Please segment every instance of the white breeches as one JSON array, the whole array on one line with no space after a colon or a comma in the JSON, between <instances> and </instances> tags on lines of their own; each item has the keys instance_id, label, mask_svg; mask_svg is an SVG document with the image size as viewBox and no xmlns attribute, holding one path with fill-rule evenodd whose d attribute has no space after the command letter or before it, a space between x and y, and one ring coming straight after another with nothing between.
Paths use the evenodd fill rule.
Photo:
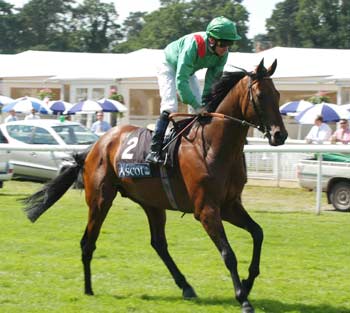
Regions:
<instances>
[{"instance_id":1,"label":"white breeches","mask_svg":"<svg viewBox=\"0 0 350 313\"><path fill-rule=\"evenodd\" d=\"M166 62L165 57L158 66L157 71L157 75L160 94L161 99L161 103L160 112L162 113L163 111L176 112L178 111L178 105L176 85L176 74L172 67ZM198 78L194 75L192 75L189 80L189 84L193 94L196 98L199 104L201 102L201 90ZM202 109L196 110L189 105L188 106L188 113L199 113Z\"/></svg>"}]
</instances>

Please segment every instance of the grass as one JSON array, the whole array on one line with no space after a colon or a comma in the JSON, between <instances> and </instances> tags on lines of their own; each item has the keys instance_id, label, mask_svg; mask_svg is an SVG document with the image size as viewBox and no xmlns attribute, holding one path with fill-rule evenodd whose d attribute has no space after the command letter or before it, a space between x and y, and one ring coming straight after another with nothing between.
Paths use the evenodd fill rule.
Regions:
<instances>
[{"instance_id":1,"label":"grass","mask_svg":"<svg viewBox=\"0 0 350 313\"><path fill-rule=\"evenodd\" d=\"M34 192L41 186L35 183L10 181L0 191L0 218L1 224L0 247L0 312L75 312L93 313L115 312L122 313L137 312L176 313L189 312L237 313L241 310L234 299L231 279L216 249L197 221L189 213L182 218L179 212L168 212L167 234L170 251L178 265L200 297L193 301L182 301L181 294L163 264L150 246L148 225L145 215L139 207L127 199L117 197L102 230L92 264L94 297L83 296L83 278L79 242L86 224L87 210L82 191L71 190L33 225L27 220L17 199ZM265 312L272 313L341 313L350 312L350 253L350 225L349 214L332 211L328 205L324 205L320 216L314 214L315 194L299 189L247 186L243 196L245 206L252 216L264 229L265 237L262 255L261 271L250 297L257 313ZM241 276L246 277L252 248L251 240L247 233L230 225L225 224L227 234L238 259Z\"/></svg>"}]
</instances>

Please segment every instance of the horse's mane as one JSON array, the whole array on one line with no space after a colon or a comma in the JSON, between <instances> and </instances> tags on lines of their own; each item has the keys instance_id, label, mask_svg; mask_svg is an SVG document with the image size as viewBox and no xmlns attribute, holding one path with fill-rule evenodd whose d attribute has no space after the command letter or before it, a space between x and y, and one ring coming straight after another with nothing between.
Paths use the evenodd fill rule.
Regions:
<instances>
[{"instance_id":1,"label":"horse's mane","mask_svg":"<svg viewBox=\"0 0 350 313\"><path fill-rule=\"evenodd\" d=\"M210 93L205 97L204 101L206 104L206 110L209 112L214 112L220 103L231 89L248 73L242 71L236 72L232 72L224 71L220 79L213 85Z\"/></svg>"}]
</instances>

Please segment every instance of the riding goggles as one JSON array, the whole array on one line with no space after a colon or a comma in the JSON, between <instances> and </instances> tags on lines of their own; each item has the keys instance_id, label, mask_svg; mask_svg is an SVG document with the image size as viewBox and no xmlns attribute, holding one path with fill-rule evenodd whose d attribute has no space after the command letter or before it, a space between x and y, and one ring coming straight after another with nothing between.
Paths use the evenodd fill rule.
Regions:
<instances>
[{"instance_id":1,"label":"riding goggles","mask_svg":"<svg viewBox=\"0 0 350 313\"><path fill-rule=\"evenodd\" d=\"M216 42L217 46L220 47L224 48L225 47L229 47L233 45L233 41L229 40L217 39Z\"/></svg>"}]
</instances>

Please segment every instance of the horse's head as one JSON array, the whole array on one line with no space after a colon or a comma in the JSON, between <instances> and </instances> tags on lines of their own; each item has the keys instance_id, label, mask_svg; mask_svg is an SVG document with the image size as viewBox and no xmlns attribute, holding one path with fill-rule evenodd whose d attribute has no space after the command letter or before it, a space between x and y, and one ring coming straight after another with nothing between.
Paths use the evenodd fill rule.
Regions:
<instances>
[{"instance_id":1,"label":"horse's head","mask_svg":"<svg viewBox=\"0 0 350 313\"><path fill-rule=\"evenodd\" d=\"M279 109L279 102L280 96L274 85L271 77L275 71L277 64L277 59L267 70L264 66L264 60L262 60L254 72L247 73L246 77L240 82L245 85L248 91L242 104L242 113L245 119L256 126L268 139L270 145L276 146L284 144L288 134L285 128Z\"/></svg>"}]
</instances>

